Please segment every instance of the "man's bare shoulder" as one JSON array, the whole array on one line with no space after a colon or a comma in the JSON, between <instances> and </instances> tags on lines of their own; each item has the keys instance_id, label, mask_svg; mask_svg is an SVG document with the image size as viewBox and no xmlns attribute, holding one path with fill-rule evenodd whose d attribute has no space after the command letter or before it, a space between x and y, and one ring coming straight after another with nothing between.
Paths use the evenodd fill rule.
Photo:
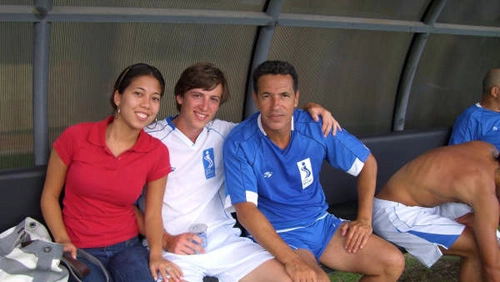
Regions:
<instances>
[{"instance_id":1,"label":"man's bare shoulder","mask_svg":"<svg viewBox=\"0 0 500 282\"><path fill-rule=\"evenodd\" d=\"M496 150L493 145L479 141L456 145L440 147L429 151L423 154L406 164L393 175L381 191L377 194L377 198L400 202L407 205L418 206L433 206L448 202L463 202L468 203L472 194L476 193L485 188L483 184L484 181L491 181L491 173L498 165L493 156Z\"/></svg>"}]
</instances>

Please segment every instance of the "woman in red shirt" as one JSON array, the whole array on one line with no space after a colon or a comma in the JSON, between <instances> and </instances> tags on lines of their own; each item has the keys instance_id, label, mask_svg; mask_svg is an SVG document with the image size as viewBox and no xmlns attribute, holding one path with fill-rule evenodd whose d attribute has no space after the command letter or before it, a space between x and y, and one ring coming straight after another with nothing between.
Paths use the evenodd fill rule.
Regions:
<instances>
[{"instance_id":1,"label":"woman in red shirt","mask_svg":"<svg viewBox=\"0 0 500 282\"><path fill-rule=\"evenodd\" d=\"M183 275L179 267L163 258L161 242L162 229L161 208L167 175L171 171L168 148L159 141L144 132L143 128L155 120L165 88L163 76L155 67L143 63L132 65L124 69L116 81L111 99L114 114L99 122L77 124L69 127L55 140L49 161L46 178L41 199L42 213L55 241L64 245L64 251L75 257L77 248L81 248L99 259L111 274L113 281L152 281L157 279L159 274L177 281ZM138 241L139 230L133 206L146 186L145 235L148 241L150 252ZM84 281L101 281L103 277L97 277L100 271L91 271ZM64 186L63 208L61 208L59 199Z\"/></svg>"}]
</instances>

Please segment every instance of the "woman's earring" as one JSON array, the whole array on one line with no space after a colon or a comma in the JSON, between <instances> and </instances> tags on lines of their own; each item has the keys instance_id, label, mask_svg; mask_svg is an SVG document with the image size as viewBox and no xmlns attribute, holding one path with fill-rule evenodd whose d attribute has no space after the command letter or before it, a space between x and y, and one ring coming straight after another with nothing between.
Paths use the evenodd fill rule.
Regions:
<instances>
[{"instance_id":1,"label":"woman's earring","mask_svg":"<svg viewBox=\"0 0 500 282\"><path fill-rule=\"evenodd\" d=\"M118 119L120 114L120 109L121 108L117 107L116 116L115 114L115 119Z\"/></svg>"}]
</instances>

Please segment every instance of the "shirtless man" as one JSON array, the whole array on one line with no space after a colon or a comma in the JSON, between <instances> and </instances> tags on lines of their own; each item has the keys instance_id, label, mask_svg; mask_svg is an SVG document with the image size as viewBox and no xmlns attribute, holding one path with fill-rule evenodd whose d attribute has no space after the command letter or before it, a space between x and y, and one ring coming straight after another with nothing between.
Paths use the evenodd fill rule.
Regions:
<instances>
[{"instance_id":1,"label":"shirtless man","mask_svg":"<svg viewBox=\"0 0 500 282\"><path fill-rule=\"evenodd\" d=\"M373 223L374 232L389 241L405 249L429 268L443 255L456 255L461 257L459 281L500 281L500 253L496 233L499 222L499 196L500 176L499 153L495 146L482 141L473 141L466 143L438 148L422 155L405 165L391 177L383 189L377 194L374 202Z\"/></svg>"}]
</instances>

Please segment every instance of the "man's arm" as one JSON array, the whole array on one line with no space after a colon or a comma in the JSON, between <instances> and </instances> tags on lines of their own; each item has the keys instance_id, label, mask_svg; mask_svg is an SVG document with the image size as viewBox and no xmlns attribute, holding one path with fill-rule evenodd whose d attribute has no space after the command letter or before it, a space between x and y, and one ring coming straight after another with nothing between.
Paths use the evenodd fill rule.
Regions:
<instances>
[{"instance_id":1,"label":"man's arm","mask_svg":"<svg viewBox=\"0 0 500 282\"><path fill-rule=\"evenodd\" d=\"M362 170L361 171L358 176L358 214L356 220L343 225L341 229L342 231L342 235L347 237L345 241L345 249L349 252L356 252L365 246L369 237L372 233L372 213L374 194L375 194L377 170L377 161L371 153L366 160Z\"/></svg>"},{"instance_id":2,"label":"man's arm","mask_svg":"<svg viewBox=\"0 0 500 282\"><path fill-rule=\"evenodd\" d=\"M474 193L473 203L471 205L474 210L475 215L474 220L474 234L475 234L483 267L483 274L487 281L500 281L500 250L498 246L498 242L496 236L496 231L498 227L498 221L499 207L497 198L494 192L486 193L482 191L479 193ZM489 190L494 191L494 187Z\"/></svg>"},{"instance_id":3,"label":"man's arm","mask_svg":"<svg viewBox=\"0 0 500 282\"><path fill-rule=\"evenodd\" d=\"M331 112L326 109L320 105L312 102L308 102L308 103L304 105L302 109L308 111L312 118L317 122L319 121L319 116L322 116L323 123L322 126L322 130L325 137L327 136L329 132L332 132L332 135L336 135L337 130L342 130L341 126L335 119L332 115Z\"/></svg>"},{"instance_id":4,"label":"man's arm","mask_svg":"<svg viewBox=\"0 0 500 282\"><path fill-rule=\"evenodd\" d=\"M203 239L196 235L191 233L184 233L177 235L172 235L165 231L164 230L162 241L162 246L164 250L173 253L183 255L192 255L198 253L205 253L205 251L202 247Z\"/></svg>"},{"instance_id":5,"label":"man's arm","mask_svg":"<svg viewBox=\"0 0 500 282\"><path fill-rule=\"evenodd\" d=\"M204 249L201 247L202 243L202 239L199 237L191 233L184 233L174 236L163 230L162 241L162 246L163 250L173 253L177 254L190 255L198 253L205 253ZM139 229L139 233L145 237L145 230L144 215L138 206L134 206L134 210L136 217Z\"/></svg>"},{"instance_id":6,"label":"man's arm","mask_svg":"<svg viewBox=\"0 0 500 282\"><path fill-rule=\"evenodd\" d=\"M306 264L281 238L276 232L274 228L268 220L257 208L254 203L247 202L243 202L234 205L238 218L238 220L242 225L254 238L259 244L273 255L274 255L277 260L284 264L286 270L294 282L295 281L308 281L309 278L316 277L315 271Z\"/></svg>"}]
</instances>

